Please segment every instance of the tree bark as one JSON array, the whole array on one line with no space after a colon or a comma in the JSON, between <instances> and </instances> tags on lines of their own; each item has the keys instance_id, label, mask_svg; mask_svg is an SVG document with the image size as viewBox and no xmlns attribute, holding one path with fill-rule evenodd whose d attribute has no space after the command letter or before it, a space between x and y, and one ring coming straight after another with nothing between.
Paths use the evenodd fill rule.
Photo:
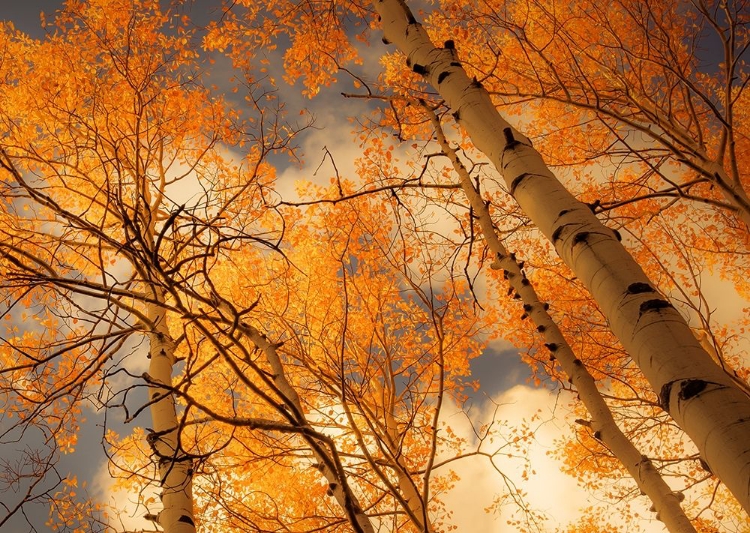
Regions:
<instances>
[{"instance_id":1,"label":"tree bark","mask_svg":"<svg viewBox=\"0 0 750 533\"><path fill-rule=\"evenodd\" d=\"M358 533L375 533L375 528L369 518L349 484L342 465L330 442L325 442L306 433L301 434L307 441L318 468L329 484L329 495L333 497L347 515L354 531ZM259 349L265 354L267 360L273 371L273 381L280 395L284 398L285 404L293 412L292 416L300 426L306 427L314 434L313 429L305 418L303 405L293 385L287 380L284 367L275 345L253 326L237 321L240 331ZM227 306L219 306L232 319L237 317L236 312ZM326 453L326 448L331 448L330 453Z\"/></svg>"},{"instance_id":2,"label":"tree bark","mask_svg":"<svg viewBox=\"0 0 750 533\"><path fill-rule=\"evenodd\" d=\"M685 495L673 491L654 467L650 459L639 451L617 425L608 406L597 387L594 379L582 361L577 358L564 335L549 313L548 308L540 299L534 287L526 277L522 267L498 238L488 205L476 189L466 168L444 135L440 121L433 111L428 111L436 132L436 137L444 153L450 160L459 178L460 184L473 210L486 245L495 259L490 267L504 270L509 284L520 297L524 309L546 342L545 346L550 350L550 360L557 360L578 392L580 398L592 419L585 423L597 438L605 445L627 470L643 494L647 495L652 502L657 519L661 520L671 533L696 533L695 529L680 504Z\"/></svg>"},{"instance_id":3,"label":"tree bark","mask_svg":"<svg viewBox=\"0 0 750 533\"><path fill-rule=\"evenodd\" d=\"M153 432L147 437L158 462L163 509L158 515L156 520L166 533L195 533L195 527L192 506L192 461L181 448L179 440L179 426L172 389L172 372L175 361L174 344L168 329L165 310L152 302L148 308L150 321L153 329L149 334L150 348L150 362L148 375L150 408L152 417ZM159 288L152 288L154 299L158 301L163 299Z\"/></svg>"},{"instance_id":4,"label":"tree bark","mask_svg":"<svg viewBox=\"0 0 750 533\"><path fill-rule=\"evenodd\" d=\"M750 400L713 361L695 338L683 317L655 288L640 267L620 243L615 232L603 226L587 206L574 198L548 169L530 141L499 115L488 93L477 80L470 79L454 56L454 50L434 46L403 0L373 0L373 6L381 17L385 40L394 44L404 53L411 68L425 77L453 110L456 121L466 130L476 147L490 159L502 175L512 195L541 232L551 240L561 258L587 287L609 321L613 332L645 375L664 408L696 444L704 461L734 495L746 511L750 510Z\"/></svg>"}]
</instances>

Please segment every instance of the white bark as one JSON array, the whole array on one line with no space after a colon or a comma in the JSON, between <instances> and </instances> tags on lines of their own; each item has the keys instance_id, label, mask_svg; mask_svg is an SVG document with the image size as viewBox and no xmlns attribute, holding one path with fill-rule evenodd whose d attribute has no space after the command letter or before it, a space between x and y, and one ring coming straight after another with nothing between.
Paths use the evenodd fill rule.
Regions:
<instances>
[{"instance_id":1,"label":"white bark","mask_svg":"<svg viewBox=\"0 0 750 533\"><path fill-rule=\"evenodd\" d=\"M672 491L647 456L643 455L618 427L592 376L575 354L557 325L548 312L548 306L541 301L534 287L526 277L522 267L500 241L495 230L488 206L473 185L470 175L454 150L450 147L437 116L430 111L431 121L435 127L437 139L446 156L450 159L476 217L486 244L495 259L491 266L495 269L502 269L513 290L520 296L524 311L537 327L551 353L550 360L557 360L578 392L580 399L592 417L591 421L585 423L591 430L596 438L606 445L627 470L643 494L647 495L652 502L657 519L661 520L671 533L692 533L696 531L680 505L684 495Z\"/></svg>"},{"instance_id":2,"label":"white bark","mask_svg":"<svg viewBox=\"0 0 750 533\"><path fill-rule=\"evenodd\" d=\"M648 380L663 406L697 446L703 459L734 495L746 510L750 510L750 400L712 360L693 335L682 316L658 293L640 267L620 243L614 232L601 224L588 207L575 199L552 174L530 142L499 115L488 94L479 82L470 80L450 49L436 48L402 0L374 0L373 5L381 17L385 41L394 43L406 56L412 68L425 76L454 112L457 122L466 130L476 147L486 154L503 176L511 193L528 216L553 243L559 255L587 287L609 321L613 331Z\"/></svg>"},{"instance_id":3,"label":"white bark","mask_svg":"<svg viewBox=\"0 0 750 533\"><path fill-rule=\"evenodd\" d=\"M169 333L164 309L155 304L149 304L149 319L153 328L149 335L150 345L150 362L148 374L149 384L149 399L153 402L150 407L152 418L153 431L148 438L158 462L163 510L157 515L157 522L166 533L195 533L195 529L192 505L192 461L182 450L179 443L179 431L174 398L171 392L172 382L172 372L175 361L173 341ZM162 300L157 287L153 291L157 300Z\"/></svg>"},{"instance_id":4,"label":"white bark","mask_svg":"<svg viewBox=\"0 0 750 533\"><path fill-rule=\"evenodd\" d=\"M287 380L283 364L277 350L277 346L270 342L262 333L252 326L239 322L239 328L255 346L264 353L273 373L273 382L279 393L283 396L286 406L292 413L295 423L310 430L301 434L307 441L316 461L316 465L329 484L329 495L333 497L347 515L354 530L359 533L374 533L375 528L353 492L346 478L345 473L337 455L332 448L332 443L310 436L310 433L316 433L305 418L303 406L297 393L291 383ZM233 323L237 313L226 305L220 305L221 310L228 314ZM331 448L331 452L327 453L325 448Z\"/></svg>"}]
</instances>

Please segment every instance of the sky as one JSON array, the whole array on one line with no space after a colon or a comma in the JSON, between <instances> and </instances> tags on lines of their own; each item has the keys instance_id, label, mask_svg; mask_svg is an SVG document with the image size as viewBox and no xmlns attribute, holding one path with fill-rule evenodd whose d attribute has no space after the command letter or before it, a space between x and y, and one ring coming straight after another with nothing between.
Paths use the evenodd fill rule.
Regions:
<instances>
[{"instance_id":1,"label":"sky","mask_svg":"<svg viewBox=\"0 0 750 533\"><path fill-rule=\"evenodd\" d=\"M23 1L7 0L2 0L0 10L0 19L12 21L17 29L36 37L43 35L43 31L40 27L40 12L50 15L62 6L63 2L60 0L27 0Z\"/></svg>"},{"instance_id":2,"label":"sky","mask_svg":"<svg viewBox=\"0 0 750 533\"><path fill-rule=\"evenodd\" d=\"M561 435L573 415L566 410L568 399L551 390L533 389L525 384L530 373L517 356L517 351L506 343L499 341L490 346L472 365L472 372L482 383L482 394L493 399L492 403L479 396L472 399L472 409L478 420L489 420L495 404L501 405L498 417L516 423L540 410L543 422L537 434L537 445L532 452L535 469L545 474L533 476L526 485L532 504L548 512L552 517L552 525L563 526L578 516L580 507L590 503L587 496L570 477L561 473L559 464L546 453L554 447L554 440ZM492 533L507 533L514 530L505 525L505 517L482 511L492 503L490 495L503 487L483 462L472 460L462 466L462 477L448 504L462 530ZM342 172L353 171L352 163L359 149L349 138L347 129L340 127L342 114L363 104L340 100L338 96L341 88L334 88L316 102L317 129L310 131L300 143L308 161L321 160L324 148L332 150ZM104 454L101 449L101 421L95 413L89 413L88 420L83 426L77 452L62 458L59 467L62 473L75 472L80 480L88 480L91 492L109 493ZM62 2L54 0L1 0L0 19L13 21L17 28L36 37L44 35L39 26L39 12L52 13ZM301 171L294 166L281 167L279 181L287 194L292 195L295 180L311 177L309 170ZM473 440L473 429L468 423L459 421L462 416L458 406L451 406L446 417L456 420L455 429ZM650 516L644 499L642 532L662 532L662 526ZM45 531L46 508L30 518L39 531ZM282 93L282 98L296 105L302 105L297 89L290 89ZM723 306L720 312L731 314L744 303L740 299ZM25 531L21 519L8 524L3 531ZM721 294L727 290L718 280L710 280ZM144 527L143 522L136 519L126 525L130 527ZM109 497L122 498L127 496L110 492ZM509 464L505 466L511 472L516 466Z\"/></svg>"},{"instance_id":3,"label":"sky","mask_svg":"<svg viewBox=\"0 0 750 533\"><path fill-rule=\"evenodd\" d=\"M106 467L106 458L102 450L101 413L88 412L82 427L75 453L61 456L57 469L63 476L74 472L80 484L86 480L90 494L107 495L120 503L130 495L112 492ZM329 149L335 154L337 161L353 161L358 149L350 140L347 128L340 128L340 112L348 110L353 114L362 110L362 102L341 101L338 88L332 88L329 102L322 98L317 99L316 130L302 140L302 150L310 161L321 159L325 149ZM489 475L484 464L469 461L466 465L467 473L456 490L455 511L461 520L488 532L500 532L504 521L483 513L481 509L491 504L491 495L496 492L495 479ZM529 374L527 367L518 360L515 349L497 342L485 352L485 356L474 360L471 371L482 383L482 393L494 397L525 381ZM46 33L40 26L40 12L44 12L47 20L52 20L52 14L63 5L62 0L1 0L0 19L12 21L16 28L34 37L41 38ZM47 507L30 507L26 517L19 515L4 526L0 531L21 532L28 529L27 519L41 532L50 530L43 524L47 517ZM280 182L285 195L294 196L294 182L299 179L309 179L309 173L300 175L300 170L295 166L287 164L281 171ZM284 99L290 107L310 105L307 101L301 100L298 89L289 89ZM524 401L524 407L533 411L545 402L546 393L532 391L533 402ZM136 517L124 518L124 525L133 528L144 527L141 508ZM41 444L42 436L26 434L23 441L25 445L36 446ZM6 460L12 460L14 454L8 446L3 446L0 451ZM560 473L558 482L573 488L574 483ZM484 399L476 398L474 412L484 409ZM111 422L119 417L112 412L109 424L119 430L127 430ZM18 493L6 499L0 493L0 501L14 502ZM515 390L510 406L516 404L520 388ZM489 496L484 501L476 496L479 486L482 493ZM149 421L142 416L136 423L146 427ZM473 434L471 427L466 426L467 438ZM508 408L517 416L521 411ZM484 524L476 522L479 514ZM458 407L454 406L456 410L453 416L458 416ZM284 166L284 161L279 158L278 163ZM324 168L320 175L327 175ZM202 7L211 9L207 3Z\"/></svg>"}]
</instances>

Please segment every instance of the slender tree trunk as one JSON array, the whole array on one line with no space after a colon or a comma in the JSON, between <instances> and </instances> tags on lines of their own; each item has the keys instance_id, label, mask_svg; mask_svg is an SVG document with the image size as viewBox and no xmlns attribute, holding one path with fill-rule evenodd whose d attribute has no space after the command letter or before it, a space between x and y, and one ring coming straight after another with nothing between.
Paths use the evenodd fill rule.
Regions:
<instances>
[{"instance_id":1,"label":"slender tree trunk","mask_svg":"<svg viewBox=\"0 0 750 533\"><path fill-rule=\"evenodd\" d=\"M713 361L695 338L683 317L655 288L639 266L621 244L615 233L601 224L588 207L574 198L553 175L529 141L499 115L489 95L479 82L470 79L456 59L453 47L436 48L403 0L374 0L373 5L381 17L385 40L394 43L407 57L408 64L428 80L453 110L455 119L467 132L475 145L493 162L521 207L543 234L551 240L562 259L587 287L609 321L613 332L645 375L663 406L697 446L704 461L730 490L746 510L750 510L750 400Z\"/></svg>"},{"instance_id":2,"label":"slender tree trunk","mask_svg":"<svg viewBox=\"0 0 750 533\"><path fill-rule=\"evenodd\" d=\"M428 111L437 134L437 139L445 154L450 160L459 177L460 184L474 212L486 244L495 259L491 268L504 270L509 284L521 298L524 309L546 342L545 346L550 350L550 360L557 360L578 392L580 399L593 419L589 422L578 421L590 428L596 438L602 442L625 467L640 489L652 502L657 518L662 521L671 533L695 533L695 529L680 505L685 495L673 491L654 467L650 459L641 453L618 427L608 406L601 395L594 379L585 366L576 356L558 326L548 312L548 306L541 301L534 287L526 277L522 267L502 244L496 233L489 209L472 182L470 175L455 150L451 148L443 132L440 121L433 111Z\"/></svg>"},{"instance_id":3,"label":"slender tree trunk","mask_svg":"<svg viewBox=\"0 0 750 533\"><path fill-rule=\"evenodd\" d=\"M273 381L278 391L285 401L286 406L293 412L293 416L298 424L307 428L311 431L301 435L307 440L318 468L329 484L329 495L333 497L347 515L354 530L358 533L374 533L375 528L360 503L349 484L344 470L338 456L333 449L332 443L310 436L314 431L305 417L302 403L292 384L287 380L284 367L275 345L268 340L262 333L252 326L239 322L239 328L255 346L263 352L273 372ZM219 306L232 318L237 316L236 312L224 306ZM330 448L329 454L325 448Z\"/></svg>"},{"instance_id":4,"label":"slender tree trunk","mask_svg":"<svg viewBox=\"0 0 750 533\"><path fill-rule=\"evenodd\" d=\"M171 392L172 382L172 372L175 361L173 340L169 333L164 309L155 304L149 304L148 312L153 329L150 334L149 398L152 402L151 409L153 432L147 437L158 460L163 509L158 515L156 520L166 533L195 533L195 529L192 506L192 461L181 448L179 440L179 432L174 397ZM153 295L156 300L162 300L160 288L152 288Z\"/></svg>"},{"instance_id":5,"label":"slender tree trunk","mask_svg":"<svg viewBox=\"0 0 750 533\"><path fill-rule=\"evenodd\" d=\"M411 514L417 521L416 525L423 533L432 533L434 529L429 519L426 507L427 503L423 501L422 496L417 489L414 481L408 473L403 456L399 455L399 437L398 424L393 412L394 400L392 390L385 391L381 383L372 379L371 384L376 397L389 398L384 403L383 408L385 427L385 444L388 448L394 463L394 469L403 498Z\"/></svg>"}]
</instances>

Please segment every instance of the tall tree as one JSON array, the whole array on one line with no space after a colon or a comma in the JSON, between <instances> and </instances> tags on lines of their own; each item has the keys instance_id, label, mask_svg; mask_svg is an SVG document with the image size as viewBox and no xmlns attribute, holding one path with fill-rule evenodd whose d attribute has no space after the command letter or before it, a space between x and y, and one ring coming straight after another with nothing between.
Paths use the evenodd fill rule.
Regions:
<instances>
[{"instance_id":1,"label":"tall tree","mask_svg":"<svg viewBox=\"0 0 750 533\"><path fill-rule=\"evenodd\" d=\"M288 137L266 107L273 95L261 92L247 95L260 117L258 128L241 120L200 84L185 22L149 3L72 2L56 18L58 34L36 43L9 29L4 35L10 58L2 94L5 123L10 127L1 152L8 199L3 248L6 307L59 318L43 322L44 334L12 337L5 345L2 375L7 380L5 394L16 401L7 411L22 415L17 427L43 426L46 417L60 422L48 431L59 449L72 451L83 401L92 398L108 407L123 407L130 423L148 407L153 417L149 427L123 439L108 431L108 445L127 477L159 488L160 511L151 513L154 502L145 497L146 517L168 531L195 531L193 478L227 459L221 451L253 450L253 454L277 458L287 453L289 468L298 468L299 450L307 449L318 470L301 481L322 476L340 509L308 501L289 516L277 516L276 524L294 523L312 510L321 513L315 527L349 522L355 531L373 531L368 515L377 505L400 526L422 528L432 519L429 467L421 479L399 451L411 431L422 434L418 441L432 440L431 463L436 459L436 430L423 434L424 400L408 407L417 394L430 394L435 382L441 390L450 371L427 357L426 370L410 374L410 384L400 401L389 385L401 379L401 363L394 360L377 397L392 396L392 410L378 412L378 400L346 402L352 383L335 380L341 366L328 370L331 382L322 392L301 397L296 389L312 378L289 366L280 347L262 332L269 324L251 314L262 291L247 298L248 284L275 280L242 273L232 266L247 260L255 267L274 259L254 250L258 244L271 250L283 224L264 203L274 175L263 159L269 151L284 149ZM361 417L373 425L353 430L366 457L370 438L382 443L385 459L369 461L374 473L387 464L387 469L368 482L385 485L360 504L335 441L321 429L314 416L327 404L340 409L342 401L354 419ZM72 492L63 490L54 500L52 523L60 527L84 526L86 518L81 507L65 504ZM457 352L476 342L469 335L440 341L440 357L452 356L462 373L468 368ZM252 138L242 170L222 158L223 146L238 145ZM214 501L228 509L235 508L225 491L203 494L200 509ZM329 362L314 363L304 352L295 357L317 373ZM278 440L257 439L249 429L281 434ZM131 348L139 337L148 341L147 355ZM138 404L138 380L147 386L148 399ZM33 395L23 385L42 372ZM405 522L389 508L392 502L410 517ZM217 380L227 385L227 397L215 392ZM275 319L285 324L294 320L289 311ZM404 409L421 424L401 421ZM135 379L122 385L117 378L124 373ZM300 258L310 253L299 237ZM325 317L293 318L301 324ZM214 470L222 478L229 474L227 466ZM362 374L370 357L363 350ZM311 292L308 311L317 309ZM172 376L178 364L183 370L176 380ZM243 285L233 287L227 280L243 280ZM149 361L146 369L133 358ZM74 404L64 412L57 404ZM427 306L438 306L423 294ZM334 335L325 342L340 343Z\"/></svg>"},{"instance_id":2,"label":"tall tree","mask_svg":"<svg viewBox=\"0 0 750 533\"><path fill-rule=\"evenodd\" d=\"M612 329L659 395L662 405L693 440L711 469L722 479L746 509L750 509L750 454L743 444L750 436L750 399L713 361L696 339L680 314L657 291L611 230L602 225L587 206L574 198L551 173L529 141L500 116L486 90L468 77L462 67L454 63L454 52L449 48L435 48L425 31L402 2L385 0L374 4L382 18L385 38L399 46L414 69L425 76L441 94L461 126L466 129L478 149L485 153L501 172L510 192L535 224L552 242L560 255L588 288L610 322Z\"/></svg>"},{"instance_id":3,"label":"tall tree","mask_svg":"<svg viewBox=\"0 0 750 533\"><path fill-rule=\"evenodd\" d=\"M349 521L353 529L370 527L366 517L373 517L395 531L434 531L448 521L441 494L453 484L452 466L464 455L481 455L492 461L501 453L520 453L529 432L495 436L504 442L480 453L453 434L444 418L444 405L464 400L469 359L479 355L479 334L488 327L489 316L482 320L473 312L468 292L460 286L433 287L451 254L449 247L415 241L413 232L390 226L384 216L394 207L363 197L357 202L313 209L300 219L289 213L284 257L263 257L244 251L211 268L210 279L230 319L223 323L205 309L194 315L196 324L206 321L199 335L185 337L191 352L201 352L213 370L190 373L190 387L177 390L201 424L203 460L198 472L215 480L199 499L200 513L215 518L203 528L225 530L250 524L255 528L342 528L342 516L329 502L347 490L356 495L357 517ZM122 460L131 461L126 471L139 471L147 458L133 458L135 443L122 446ZM351 184L343 181L326 190L312 189L309 194L334 198L340 190L350 191ZM242 354L244 334L259 350ZM418 254L426 255L413 267L402 260ZM263 325L269 340L251 333ZM232 305L253 309L249 314L230 310ZM239 370L219 363L236 359ZM285 409L270 409L276 400L284 402ZM315 479L321 471L327 478L325 486ZM273 386L283 374L285 385ZM324 450L316 448L316 442L325 443ZM263 481L253 474L264 471ZM234 480L227 487L223 478Z\"/></svg>"},{"instance_id":4,"label":"tall tree","mask_svg":"<svg viewBox=\"0 0 750 533\"><path fill-rule=\"evenodd\" d=\"M528 140L497 114L495 104L483 86L486 77L479 71L474 79L466 74L456 49L462 43L449 38L441 48L434 47L426 32L402 1L380 1L371 3L383 27L384 42L397 44L409 69L429 81L477 149L485 153L504 177L506 187L529 217L554 245L560 255L591 292L621 343L646 376L661 405L693 439L706 463L730 488L746 509L750 504L748 490L748 454L742 442L747 441L749 404L744 385L715 364L677 311L661 294L619 242L620 233L602 225L590 208L598 210L599 202L588 207L570 195L544 164ZM331 81L333 72L351 56L355 47L344 35L344 24L334 16L345 13L366 14L368 7L345 2L322 6L304 3L299 10L278 8L274 14L287 16L287 25L277 24L274 31L288 30L296 36L286 57L289 72L304 77L314 95L319 85ZM398 92L410 91L416 80L390 62L383 78ZM251 24L238 30L238 19L233 19L231 32L241 40L223 40L237 47L233 56L241 63L245 47L241 35L252 36L257 28ZM316 64L297 61L321 39L330 50L320 56ZM399 137L409 138L419 127L406 112L398 121ZM643 71L633 72L652 87L663 81L656 73ZM529 26L554 35L555 24L535 26L536 17L527 16ZM472 7L450 3L450 9L471 18ZM743 32L736 23L735 9L726 19L734 32ZM655 8L657 25L663 13L678 13L667 6ZM439 17L449 34L452 10ZM472 42L480 54L493 51L492 46ZM704 157L709 174L717 164ZM729 209L742 215L736 201ZM250 12L249 19L261 12L262 8ZM301 24L303 18L321 24ZM726 202L736 195L729 190ZM683 54L681 61L696 57ZM680 195L682 185L671 192ZM685 27L672 22L669 28ZM657 31L640 35L662 35ZM737 50L726 52L735 58ZM471 65L470 50L465 51Z\"/></svg>"},{"instance_id":5,"label":"tall tree","mask_svg":"<svg viewBox=\"0 0 750 533\"><path fill-rule=\"evenodd\" d=\"M683 490L701 482L696 459L662 408L690 433L706 462L747 506L749 409L742 369L721 350L694 263L701 246L721 252L723 268L743 263L727 235L745 235L741 221L743 83L724 83L724 112L711 111L711 82L699 98L690 64L697 57L681 49L678 19L685 13L699 13L719 26L729 22L724 56L737 60L728 74L741 72L742 11L728 7L724 20L704 4L683 12L661 4L584 5L581 26L543 2L471 5L449 2L428 18L429 29L445 43L437 49L403 2L233 2L205 35L204 45L231 54L244 100L228 103L202 85L203 72L212 68L195 49L188 11L161 10L154 1L69 1L46 40L36 42L4 25L0 115L9 132L2 140L2 293L10 326L0 354L4 411L19 419L10 432L39 427L51 444L51 457L36 461L35 476L49 475L63 487L57 497L44 487L26 498L52 500L58 527L83 528L97 508L69 502L77 480L55 478L55 452L73 450L84 403L89 400L124 410L129 423L150 409L153 423L122 437L110 430L105 436L121 481L166 531L276 530L435 531L452 528L444 494L455 484L454 467L463 456L485 457L496 470L502 455L521 455L533 436L531 428L476 428L476 446L456 435L445 409L467 398L470 362L495 334L529 347L525 357L540 380L549 375L590 407L560 455L600 482L621 472L605 447L609 446L674 532L714 527L689 506L690 525L679 505ZM288 150L296 131L278 121L279 104L268 71L278 67L257 56L285 43L284 73L291 82L303 76L310 97L359 57L361 40L378 24L403 53L388 55L378 82L353 74L368 99L382 90L386 106L357 125L363 146L355 183L335 172L329 187L308 186L302 212L277 199L269 153ZM572 170L585 180L584 205L567 193L529 143L495 111L531 95L550 101L524 116L528 127L571 150L559 163L601 154L607 143L628 157L607 159L627 169L610 182L593 175L592 166ZM559 119L561 101L602 119L585 146L542 121L546 112ZM515 524L521 530L539 529L540 516L530 509L510 476L498 473L525 519ZM603 52L627 29L617 53L648 60L619 72ZM705 336L698 340L663 294L669 291L688 306ZM654 94L664 80L681 79L683 95L672 108ZM624 23L598 43L587 29L621 12ZM551 257L549 244L536 239L529 218L547 236L574 273ZM633 144L626 127L668 142L655 152L650 142ZM700 177L676 177L666 170L665 153ZM596 215L616 227L650 279ZM585 513L579 529L601 530L608 521ZM404 140L426 160L403 163ZM679 475L675 488L666 485L656 470ZM483 269L492 298L486 298L476 270ZM676 57L652 71L653 56ZM557 125L579 128L580 113ZM524 81L509 81L500 72L510 69ZM697 237L702 230L713 239L705 247ZM507 203L508 192L518 200L522 210ZM536 143L554 157L556 146ZM489 171L480 150L498 167ZM433 163L448 154L453 166ZM720 116L718 129L703 119ZM675 182L654 192L654 182ZM667 257L654 243L675 252Z\"/></svg>"},{"instance_id":6,"label":"tall tree","mask_svg":"<svg viewBox=\"0 0 750 533\"><path fill-rule=\"evenodd\" d=\"M163 510L152 518L168 532L195 531L192 507L192 461L181 442L172 381L178 343L168 321L173 303L166 271L189 281L194 264L211 252L210 222L213 213L254 187L262 169L263 146L255 146L247 161L256 163L254 173L235 173L222 161L218 141L230 141L232 113L202 86L192 71L196 54L190 47L190 34L172 14L149 1L69 2L56 18L55 31L42 41L32 41L6 24L3 29L2 120L7 131L2 142L4 214L2 231L3 293L7 318L38 317L39 326L17 327L4 344L1 372L7 412L17 416L16 427L57 425L47 435L63 453L73 450L82 407L87 400L105 406L125 401L119 397L124 391L115 384L119 372L147 364L148 402L152 418L148 438L158 474ZM134 348L139 336L148 341L148 355ZM178 189L187 187L193 190L188 195ZM235 176L241 182L231 190Z\"/></svg>"}]
</instances>

